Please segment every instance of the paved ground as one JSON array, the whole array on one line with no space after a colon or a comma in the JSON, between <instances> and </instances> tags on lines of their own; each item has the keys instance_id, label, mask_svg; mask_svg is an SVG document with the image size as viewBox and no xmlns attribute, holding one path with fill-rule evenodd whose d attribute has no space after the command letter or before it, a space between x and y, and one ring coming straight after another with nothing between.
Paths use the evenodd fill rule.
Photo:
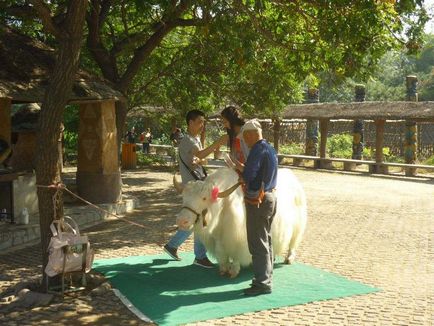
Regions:
<instances>
[{"instance_id":1,"label":"paved ground","mask_svg":"<svg viewBox=\"0 0 434 326\"><path fill-rule=\"evenodd\" d=\"M434 325L434 180L413 180L380 176L370 176L297 169L293 170L304 184L308 198L309 210L308 228L298 256L299 261L381 288L382 292L241 315L199 323L203 325L262 324L293 325ZM142 170L124 173L125 191L141 198L146 205L128 216L132 219L152 228L141 229L117 220L110 220L87 230L93 246L97 251L96 259L132 255L161 253L160 246L166 242L174 230L174 215L179 207L180 198L172 190L170 173ZM58 300L51 306L0 314L0 325L68 324L129 325L143 324L127 310L110 291L106 296L77 295ZM39 272L40 249L36 246L0 256L0 291L21 280L37 276ZM192 250L192 241L183 245L182 250Z\"/></svg>"}]
</instances>

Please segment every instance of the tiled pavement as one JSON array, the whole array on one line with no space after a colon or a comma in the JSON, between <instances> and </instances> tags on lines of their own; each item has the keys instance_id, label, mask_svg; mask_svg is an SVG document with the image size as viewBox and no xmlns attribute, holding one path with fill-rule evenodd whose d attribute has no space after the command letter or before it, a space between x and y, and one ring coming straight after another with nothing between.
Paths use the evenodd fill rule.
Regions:
<instances>
[{"instance_id":1,"label":"tiled pavement","mask_svg":"<svg viewBox=\"0 0 434 326\"><path fill-rule=\"evenodd\" d=\"M298 255L299 261L381 288L382 292L252 313L203 322L198 325L272 325L434 325L434 179L414 180L381 176L372 176L294 169L295 173L303 183L308 197L309 211L308 227ZM171 173L144 170L124 173L124 191L131 195L139 197L145 205L128 216L131 220L147 225L147 229L138 228L117 220L110 220L86 230L97 253L96 259L132 255L161 253L160 246L166 242L174 230L174 215L179 208L180 199L171 188ZM142 324L110 291L106 296L75 295L46 307L0 314L0 325L34 325L38 324L61 325L133 325ZM40 251L38 245L0 255L0 291L21 280L37 276L40 268ZM192 244L190 239L180 250L192 250Z\"/></svg>"}]
</instances>

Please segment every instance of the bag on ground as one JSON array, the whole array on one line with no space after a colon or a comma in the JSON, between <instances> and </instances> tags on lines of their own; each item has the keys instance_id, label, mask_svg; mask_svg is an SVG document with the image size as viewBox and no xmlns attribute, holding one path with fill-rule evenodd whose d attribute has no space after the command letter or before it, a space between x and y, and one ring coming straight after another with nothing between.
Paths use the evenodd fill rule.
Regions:
<instances>
[{"instance_id":1,"label":"bag on ground","mask_svg":"<svg viewBox=\"0 0 434 326\"><path fill-rule=\"evenodd\" d=\"M80 235L80 234L77 224L71 217L66 216L62 219L53 221L50 226L51 231L53 235L51 238L48 248L49 256L47 265L44 272L51 277L66 272L74 272L84 270L88 273L91 269L95 252L90 248L90 244L87 235Z\"/></svg>"}]
</instances>

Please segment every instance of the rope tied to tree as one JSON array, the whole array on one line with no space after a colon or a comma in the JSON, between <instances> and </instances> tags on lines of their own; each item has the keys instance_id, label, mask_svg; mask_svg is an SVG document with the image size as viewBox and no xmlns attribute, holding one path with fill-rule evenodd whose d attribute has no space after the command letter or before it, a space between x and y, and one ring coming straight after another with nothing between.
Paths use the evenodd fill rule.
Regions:
<instances>
[{"instance_id":1,"label":"rope tied to tree","mask_svg":"<svg viewBox=\"0 0 434 326\"><path fill-rule=\"evenodd\" d=\"M78 195L73 192L66 187L64 183L59 182L57 183L46 186L47 185L37 185L37 187L42 188L54 189L56 190L53 196L53 208L54 218L56 215L56 203L60 198L60 194L63 190L70 194L74 197L91 206L98 210L115 217L118 219L133 225L146 229L150 229L150 227L142 224L131 221L126 218L119 215L115 213L110 212L90 202Z\"/></svg>"}]
</instances>

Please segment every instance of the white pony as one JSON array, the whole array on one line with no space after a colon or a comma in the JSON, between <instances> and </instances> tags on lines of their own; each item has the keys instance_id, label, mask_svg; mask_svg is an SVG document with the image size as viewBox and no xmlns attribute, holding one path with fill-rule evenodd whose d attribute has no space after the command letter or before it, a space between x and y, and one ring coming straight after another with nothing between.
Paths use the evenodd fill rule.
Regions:
<instances>
[{"instance_id":1,"label":"white pony","mask_svg":"<svg viewBox=\"0 0 434 326\"><path fill-rule=\"evenodd\" d=\"M238 174L231 168L220 168L208 176L205 181L197 181L189 182L184 188L179 184L174 176L174 185L178 191L182 191L183 199L183 206L177 217L177 223L180 229L189 230L194 228L194 232L198 235L209 253L216 258L222 275L227 274L232 278L237 276L240 270L240 266L248 266L253 261L248 249L246 227L246 213L242 189L236 186L238 181ZM279 169L278 173L276 190L277 196L277 210L272 225L272 239L274 254L285 257L285 263L290 264L295 258L295 252L302 238L305 229L307 218L307 207L305 194L301 185L293 173L288 169Z\"/></svg>"}]
</instances>

